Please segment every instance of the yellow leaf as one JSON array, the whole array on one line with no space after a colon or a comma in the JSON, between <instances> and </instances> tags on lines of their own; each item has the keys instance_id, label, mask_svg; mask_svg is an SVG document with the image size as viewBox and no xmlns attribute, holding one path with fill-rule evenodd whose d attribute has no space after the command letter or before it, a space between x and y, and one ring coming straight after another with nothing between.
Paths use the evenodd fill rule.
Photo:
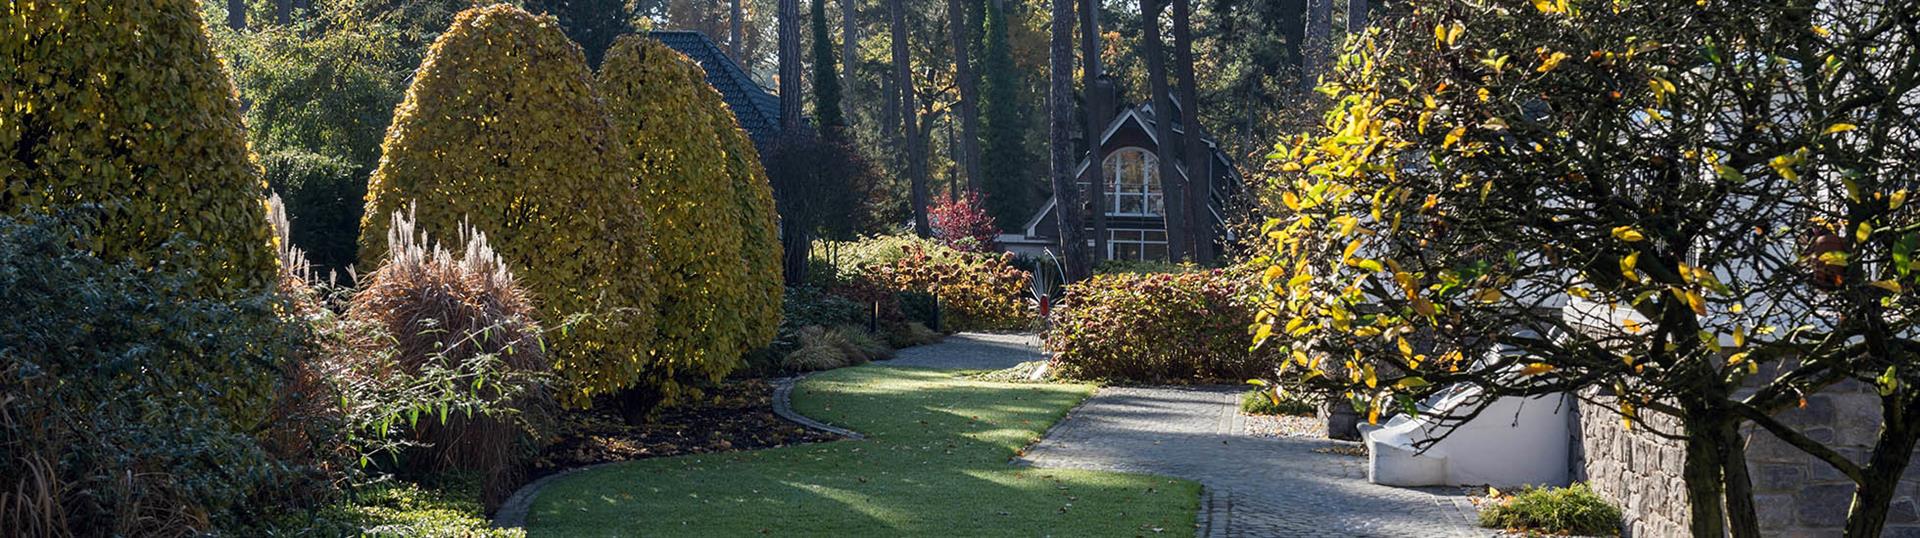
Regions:
<instances>
[{"instance_id":1,"label":"yellow leaf","mask_svg":"<svg viewBox=\"0 0 1920 538\"><path fill-rule=\"evenodd\" d=\"M1257 328L1254 337L1254 341L1257 343L1266 341L1271 335L1273 331L1273 326L1270 324L1262 323Z\"/></svg>"},{"instance_id":2,"label":"yellow leaf","mask_svg":"<svg viewBox=\"0 0 1920 538\"><path fill-rule=\"evenodd\" d=\"M1873 281L1869 285L1897 294L1902 293L1902 286L1896 281L1892 280Z\"/></svg>"},{"instance_id":3,"label":"yellow leaf","mask_svg":"<svg viewBox=\"0 0 1920 538\"><path fill-rule=\"evenodd\" d=\"M1635 270L1640 254L1639 252L1634 252L1621 259L1619 264L1622 276L1627 280L1636 283L1640 283L1640 278Z\"/></svg>"},{"instance_id":4,"label":"yellow leaf","mask_svg":"<svg viewBox=\"0 0 1920 538\"><path fill-rule=\"evenodd\" d=\"M1503 299L1504 295L1499 289L1493 288L1485 288L1475 293L1473 297L1476 300L1483 303L1494 303Z\"/></svg>"},{"instance_id":5,"label":"yellow leaf","mask_svg":"<svg viewBox=\"0 0 1920 538\"><path fill-rule=\"evenodd\" d=\"M1299 198L1292 191L1283 192L1283 201L1288 208L1295 211L1300 211L1300 205Z\"/></svg>"},{"instance_id":6,"label":"yellow leaf","mask_svg":"<svg viewBox=\"0 0 1920 538\"><path fill-rule=\"evenodd\" d=\"M1350 262L1353 255L1361 246L1363 241L1362 239L1355 239L1348 244L1343 250L1341 258L1342 262Z\"/></svg>"},{"instance_id":7,"label":"yellow leaf","mask_svg":"<svg viewBox=\"0 0 1920 538\"><path fill-rule=\"evenodd\" d=\"M1734 354L1728 357L1727 362L1728 366L1736 366L1746 361L1750 353L1742 351Z\"/></svg>"},{"instance_id":8,"label":"yellow leaf","mask_svg":"<svg viewBox=\"0 0 1920 538\"><path fill-rule=\"evenodd\" d=\"M1903 189L1898 191L1897 191L1890 196L1889 207L1892 210L1896 210L1903 206L1908 196L1908 189Z\"/></svg>"},{"instance_id":9,"label":"yellow leaf","mask_svg":"<svg viewBox=\"0 0 1920 538\"><path fill-rule=\"evenodd\" d=\"M1858 126L1848 123L1837 123L1828 127L1824 130L1823 134L1829 135L1856 130Z\"/></svg>"},{"instance_id":10,"label":"yellow leaf","mask_svg":"<svg viewBox=\"0 0 1920 538\"><path fill-rule=\"evenodd\" d=\"M1857 242L1865 242L1870 238L1872 231L1870 223L1862 222L1857 226L1855 236Z\"/></svg>"},{"instance_id":11,"label":"yellow leaf","mask_svg":"<svg viewBox=\"0 0 1920 538\"><path fill-rule=\"evenodd\" d=\"M1696 315L1703 316L1707 314L1706 306L1703 297L1697 292L1693 290L1686 290L1683 295L1689 306Z\"/></svg>"},{"instance_id":12,"label":"yellow leaf","mask_svg":"<svg viewBox=\"0 0 1920 538\"><path fill-rule=\"evenodd\" d=\"M1611 233L1613 237L1628 242L1638 242L1644 240L1644 234L1632 226L1620 226L1612 229Z\"/></svg>"},{"instance_id":13,"label":"yellow leaf","mask_svg":"<svg viewBox=\"0 0 1920 538\"><path fill-rule=\"evenodd\" d=\"M1413 351L1410 342L1403 337L1397 339L1396 345L1399 352L1405 357L1410 357L1413 355Z\"/></svg>"},{"instance_id":14,"label":"yellow leaf","mask_svg":"<svg viewBox=\"0 0 1920 538\"><path fill-rule=\"evenodd\" d=\"M1849 257L1848 253L1841 251L1831 251L1820 254L1818 258L1822 263L1826 265L1839 267L1848 265Z\"/></svg>"},{"instance_id":15,"label":"yellow leaf","mask_svg":"<svg viewBox=\"0 0 1920 538\"><path fill-rule=\"evenodd\" d=\"M1283 267L1278 265L1274 265L1267 268L1262 275L1262 284L1269 285L1274 281L1285 275L1285 271Z\"/></svg>"},{"instance_id":16,"label":"yellow leaf","mask_svg":"<svg viewBox=\"0 0 1920 538\"><path fill-rule=\"evenodd\" d=\"M1372 364L1367 364L1363 366L1364 376L1364 381L1369 388L1377 388L1378 382L1375 369Z\"/></svg>"},{"instance_id":17,"label":"yellow leaf","mask_svg":"<svg viewBox=\"0 0 1920 538\"><path fill-rule=\"evenodd\" d=\"M1447 133L1443 140L1443 148L1449 148L1460 140L1466 134L1466 127L1464 125L1456 127Z\"/></svg>"},{"instance_id":18,"label":"yellow leaf","mask_svg":"<svg viewBox=\"0 0 1920 538\"><path fill-rule=\"evenodd\" d=\"M1451 47L1455 45L1460 36L1464 33L1465 29L1463 24L1456 21L1447 29L1446 40L1446 44Z\"/></svg>"},{"instance_id":19,"label":"yellow leaf","mask_svg":"<svg viewBox=\"0 0 1920 538\"><path fill-rule=\"evenodd\" d=\"M1557 368L1552 365L1544 363L1531 363L1522 368L1521 375L1526 376L1533 376L1553 371Z\"/></svg>"},{"instance_id":20,"label":"yellow leaf","mask_svg":"<svg viewBox=\"0 0 1920 538\"><path fill-rule=\"evenodd\" d=\"M1556 51L1546 57L1536 71L1540 73L1545 73L1557 68L1569 56L1563 52Z\"/></svg>"}]
</instances>

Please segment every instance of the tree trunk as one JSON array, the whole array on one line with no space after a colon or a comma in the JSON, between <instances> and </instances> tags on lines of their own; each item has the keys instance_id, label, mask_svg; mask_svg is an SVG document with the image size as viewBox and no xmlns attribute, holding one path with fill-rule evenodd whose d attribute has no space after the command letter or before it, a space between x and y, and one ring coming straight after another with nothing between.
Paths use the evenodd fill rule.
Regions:
<instances>
[{"instance_id":1,"label":"tree trunk","mask_svg":"<svg viewBox=\"0 0 1920 538\"><path fill-rule=\"evenodd\" d=\"M293 0L275 0L275 18L277 23L284 26L290 24L292 19L293 4Z\"/></svg>"},{"instance_id":2,"label":"tree trunk","mask_svg":"<svg viewBox=\"0 0 1920 538\"><path fill-rule=\"evenodd\" d=\"M1690 510L1690 534L1696 537L1720 537L1726 535L1723 484L1721 480L1725 461L1719 426L1710 420L1708 412L1688 412L1684 418L1685 442L1685 455L1683 478Z\"/></svg>"},{"instance_id":3,"label":"tree trunk","mask_svg":"<svg viewBox=\"0 0 1920 538\"><path fill-rule=\"evenodd\" d=\"M1141 0L1143 39L1142 53L1146 58L1158 145L1155 150L1158 159L1160 180L1164 199L1164 217L1168 242L1169 259L1176 262L1189 258L1187 207L1184 182L1180 178L1175 159L1181 147L1175 139L1171 121L1172 109L1159 23L1161 9L1164 5L1161 0Z\"/></svg>"},{"instance_id":4,"label":"tree trunk","mask_svg":"<svg viewBox=\"0 0 1920 538\"><path fill-rule=\"evenodd\" d=\"M1739 421L1727 420L1720 423L1720 446L1723 451L1723 482L1725 486L1726 508L1729 534L1735 538L1760 538L1759 528L1751 480L1743 444L1738 432Z\"/></svg>"},{"instance_id":5,"label":"tree trunk","mask_svg":"<svg viewBox=\"0 0 1920 538\"><path fill-rule=\"evenodd\" d=\"M1181 104L1184 112L1182 120L1185 132L1181 135L1183 158L1188 175L1185 194L1187 200L1189 241L1195 263L1210 263L1215 259L1214 242L1216 235L1212 214L1212 173L1209 154L1201 139L1197 82L1194 70L1190 8L1191 0L1173 0L1174 71L1178 80Z\"/></svg>"},{"instance_id":6,"label":"tree trunk","mask_svg":"<svg viewBox=\"0 0 1920 538\"><path fill-rule=\"evenodd\" d=\"M1076 161L1072 140L1073 122L1074 4L1071 0L1053 0L1051 10L1051 29L1048 101L1051 154L1051 181L1056 197L1056 212L1067 282L1077 282L1086 278L1090 272L1085 235L1085 222L1082 218L1077 181L1073 174Z\"/></svg>"},{"instance_id":7,"label":"tree trunk","mask_svg":"<svg viewBox=\"0 0 1920 538\"><path fill-rule=\"evenodd\" d=\"M1883 417L1881 434L1862 474L1864 481L1858 485L1850 507L1845 532L1846 538L1876 538L1883 535L1891 503L1897 495L1897 489L1909 465L1917 443L1920 443L1920 424L1913 423L1920 400L1907 400L1904 388L1892 396L1882 398Z\"/></svg>"},{"instance_id":8,"label":"tree trunk","mask_svg":"<svg viewBox=\"0 0 1920 538\"><path fill-rule=\"evenodd\" d=\"M901 125L907 152L903 169L908 174L911 187L911 201L915 233L922 237L931 237L932 232L928 217L929 194L923 156L916 141L921 134L916 125L917 114L915 92L911 76L911 61L908 44L909 35L906 29L904 0L890 0L889 4L891 21L892 57L895 69L895 85L899 94Z\"/></svg>"},{"instance_id":9,"label":"tree trunk","mask_svg":"<svg viewBox=\"0 0 1920 538\"><path fill-rule=\"evenodd\" d=\"M1364 32L1369 20L1369 0L1348 0L1346 31L1352 36Z\"/></svg>"},{"instance_id":10,"label":"tree trunk","mask_svg":"<svg viewBox=\"0 0 1920 538\"><path fill-rule=\"evenodd\" d=\"M731 54L736 62L744 65L748 63L741 57L743 44L743 21L744 17L741 0L731 0L730 10L729 45Z\"/></svg>"},{"instance_id":11,"label":"tree trunk","mask_svg":"<svg viewBox=\"0 0 1920 538\"><path fill-rule=\"evenodd\" d=\"M960 144L954 150L960 170L964 172L968 189L978 192L982 191L980 164L979 135L978 82L973 72L970 58L973 48L971 40L974 33L968 26L967 21L971 20L965 5L972 3L959 0L947 0L948 16L951 28L956 82L960 96L958 111L960 115L961 133Z\"/></svg>"},{"instance_id":12,"label":"tree trunk","mask_svg":"<svg viewBox=\"0 0 1920 538\"><path fill-rule=\"evenodd\" d=\"M227 21L230 28L237 31L247 29L246 10L247 10L245 0L227 0L227 6L228 12Z\"/></svg>"},{"instance_id":13,"label":"tree trunk","mask_svg":"<svg viewBox=\"0 0 1920 538\"><path fill-rule=\"evenodd\" d=\"M1331 56L1331 0L1307 0L1307 8L1305 16L1304 41L1302 67L1302 88L1309 91L1317 85L1317 78L1322 75Z\"/></svg>"},{"instance_id":14,"label":"tree trunk","mask_svg":"<svg viewBox=\"0 0 1920 538\"><path fill-rule=\"evenodd\" d=\"M803 80L801 68L798 0L779 0L777 28L779 45L779 76L780 120L783 133L797 133L802 125L802 112L804 99Z\"/></svg>"},{"instance_id":15,"label":"tree trunk","mask_svg":"<svg viewBox=\"0 0 1920 538\"><path fill-rule=\"evenodd\" d=\"M782 239L784 279L787 286L791 287L804 285L807 279L807 270L812 238L808 232L800 227L789 224L783 218L782 227Z\"/></svg>"},{"instance_id":16,"label":"tree trunk","mask_svg":"<svg viewBox=\"0 0 1920 538\"><path fill-rule=\"evenodd\" d=\"M841 89L843 98L850 98L854 92L853 85L859 39L858 12L856 0L840 0L842 33L841 82Z\"/></svg>"},{"instance_id":17,"label":"tree trunk","mask_svg":"<svg viewBox=\"0 0 1920 538\"><path fill-rule=\"evenodd\" d=\"M1099 3L1095 0L1080 0L1080 14L1083 72L1082 76L1083 100L1086 105L1085 113L1087 121L1085 136L1088 147L1088 192L1093 225L1093 260L1105 260L1108 255L1107 196L1102 135L1109 121L1110 103L1105 102L1106 86L1100 82L1103 76L1102 57L1102 37L1098 20Z\"/></svg>"}]
</instances>

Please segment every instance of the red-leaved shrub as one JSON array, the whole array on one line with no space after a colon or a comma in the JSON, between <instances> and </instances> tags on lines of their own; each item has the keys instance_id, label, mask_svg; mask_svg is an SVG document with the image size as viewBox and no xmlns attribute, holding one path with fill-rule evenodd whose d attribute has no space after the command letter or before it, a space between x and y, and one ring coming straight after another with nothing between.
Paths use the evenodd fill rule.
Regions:
<instances>
[{"instance_id":1,"label":"red-leaved shrub","mask_svg":"<svg viewBox=\"0 0 1920 538\"><path fill-rule=\"evenodd\" d=\"M928 210L930 223L935 231L935 235L943 245L957 250L981 253L991 253L999 250L997 239L1001 232L985 209L981 194L970 190L962 193L958 196L942 195Z\"/></svg>"},{"instance_id":2,"label":"red-leaved shrub","mask_svg":"<svg viewBox=\"0 0 1920 538\"><path fill-rule=\"evenodd\" d=\"M1099 275L1067 287L1066 300L1054 313L1044 341L1062 375L1073 378L1159 383L1174 382L1237 382L1269 375L1279 359L1271 350L1249 351L1246 342L1255 311L1252 303L1243 299L1247 278L1225 269L1186 273L1135 274L1129 273Z\"/></svg>"}]
</instances>

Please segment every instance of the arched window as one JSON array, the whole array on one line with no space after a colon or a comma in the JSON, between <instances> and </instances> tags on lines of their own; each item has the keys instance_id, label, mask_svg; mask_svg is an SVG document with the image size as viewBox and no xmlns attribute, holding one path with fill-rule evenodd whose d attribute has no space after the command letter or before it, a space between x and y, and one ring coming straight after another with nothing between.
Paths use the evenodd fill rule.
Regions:
<instances>
[{"instance_id":1,"label":"arched window","mask_svg":"<svg viewBox=\"0 0 1920 538\"><path fill-rule=\"evenodd\" d=\"M1104 163L1108 214L1112 215L1131 216L1161 216L1164 211L1158 160L1154 154L1138 147L1128 147L1115 151L1107 157Z\"/></svg>"}]
</instances>

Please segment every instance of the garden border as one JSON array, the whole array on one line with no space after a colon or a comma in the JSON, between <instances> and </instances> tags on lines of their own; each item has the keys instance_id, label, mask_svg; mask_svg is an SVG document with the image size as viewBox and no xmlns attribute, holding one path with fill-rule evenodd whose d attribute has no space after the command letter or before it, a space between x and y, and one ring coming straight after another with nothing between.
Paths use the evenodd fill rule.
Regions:
<instances>
[{"instance_id":1,"label":"garden border","mask_svg":"<svg viewBox=\"0 0 1920 538\"><path fill-rule=\"evenodd\" d=\"M573 474L628 462L606 462L568 469L542 477L521 487L502 503L496 511L491 523L494 528L524 528L533 500L542 489L555 479ZM790 397L792 389L806 374L773 380L775 390L772 399L773 412L779 417L802 426L856 440L864 439L863 434L838 427L801 415L791 408Z\"/></svg>"}]
</instances>

